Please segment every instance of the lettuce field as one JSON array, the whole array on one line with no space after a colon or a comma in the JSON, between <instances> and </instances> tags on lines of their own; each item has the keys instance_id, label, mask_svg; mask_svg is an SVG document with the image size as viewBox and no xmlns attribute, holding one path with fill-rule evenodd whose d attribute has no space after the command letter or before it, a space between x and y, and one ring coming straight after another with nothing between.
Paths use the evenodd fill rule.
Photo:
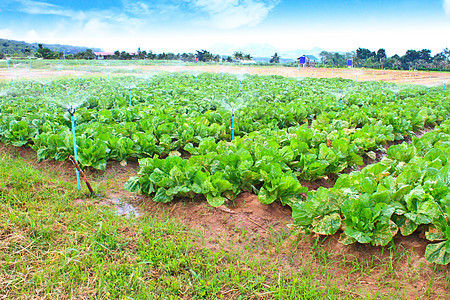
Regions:
<instances>
[{"instance_id":1,"label":"lettuce field","mask_svg":"<svg viewBox=\"0 0 450 300\"><path fill-rule=\"evenodd\" d=\"M386 246L397 234L407 236L420 229L430 241L424 254L428 261L443 265L450 264L450 120L449 89L443 85L431 87L398 85L381 82L356 82L339 78L326 79L224 74L161 73L141 77L127 76L63 78L44 81L23 81L0 82L0 140L18 147L32 147L39 160L67 160L74 151L74 145L70 109L74 112L76 143L79 164L83 168L104 170L110 160L125 164L130 160L139 160L139 173L126 182L125 190L150 196L153 201L166 203L176 198L200 198L217 207L234 200L239 193L245 191L257 194L260 202L267 204L277 201L292 208L294 223L291 229L322 235L340 234L340 241L345 244L358 243ZM330 180L334 187L309 191L304 183L322 179Z\"/></svg>"}]
</instances>

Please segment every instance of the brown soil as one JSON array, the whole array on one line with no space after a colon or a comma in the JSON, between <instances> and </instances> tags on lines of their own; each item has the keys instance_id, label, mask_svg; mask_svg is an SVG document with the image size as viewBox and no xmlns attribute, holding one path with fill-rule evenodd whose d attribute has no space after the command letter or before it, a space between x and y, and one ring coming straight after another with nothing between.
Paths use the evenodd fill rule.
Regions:
<instances>
[{"instance_id":1,"label":"brown soil","mask_svg":"<svg viewBox=\"0 0 450 300\"><path fill-rule=\"evenodd\" d=\"M357 244L345 246L338 242L339 235L324 237L305 235L292 236L288 225L293 223L291 209L278 203L266 205L260 203L257 196L246 192L240 194L235 201L214 209L203 199L179 199L167 204L153 202L151 198L127 192L122 189L123 183L137 172L137 162L131 162L125 167L115 162L109 163L105 171L86 170L87 177L94 182L104 185L105 193L109 196L99 201L99 205L116 205L112 202L117 199L131 203L143 216L148 214L165 218L169 216L179 220L189 228L201 233L199 237L199 246L215 251L236 251L254 258L260 258L281 266L288 272L304 272L306 267L309 272L314 272L319 282L337 284L343 292L351 292L358 298L365 298L369 295L379 298L386 294L397 293L408 300L423 297L430 299L450 299L449 283L450 273L450 266L439 266L428 263L423 256L427 242L416 233L407 237L395 236L393 246L379 247ZM17 148L0 144L0 151L20 156L37 167L53 173L65 180L76 183L72 165L68 162L45 161L38 163L34 152L28 148ZM331 187L334 181L326 178L313 182L301 182L312 191L322 186ZM91 198L74 200L81 205ZM332 278L327 278L322 274L332 274ZM309 266L304 263L313 261Z\"/></svg>"},{"instance_id":2,"label":"brown soil","mask_svg":"<svg viewBox=\"0 0 450 300\"><path fill-rule=\"evenodd\" d=\"M301 68L270 66L224 66L220 65L178 66L174 65L168 66L161 65L155 66L154 65L148 66L140 64L139 66L133 65L133 69L139 74L145 74L149 72L159 71L180 72L190 72L195 71L217 73L227 72L226 73L269 75L277 75L287 77L340 78L362 81L382 81L396 83L416 84L427 85L441 85L445 81L450 81L450 72L399 71L391 70L351 69L321 68ZM102 71L114 72L118 70L122 71L121 75L127 75L123 71L129 69L129 66L95 66L98 72L89 73L86 70L91 65L86 65L77 67L80 68L84 67L85 70L77 70L66 69L62 70L36 69L33 68L31 72L27 70L18 71L14 73L9 69L0 69L0 80L7 80L25 78L31 78L54 77L75 75L78 76L106 76Z\"/></svg>"}]
</instances>

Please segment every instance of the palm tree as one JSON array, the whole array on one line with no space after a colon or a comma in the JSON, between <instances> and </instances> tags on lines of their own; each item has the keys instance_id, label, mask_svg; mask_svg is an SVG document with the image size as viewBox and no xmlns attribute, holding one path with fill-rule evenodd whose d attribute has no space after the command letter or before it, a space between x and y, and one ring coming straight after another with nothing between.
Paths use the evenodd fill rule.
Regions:
<instances>
[{"instance_id":1,"label":"palm tree","mask_svg":"<svg viewBox=\"0 0 450 300\"><path fill-rule=\"evenodd\" d=\"M272 63L279 63L280 58L276 52L272 57L269 62Z\"/></svg>"}]
</instances>

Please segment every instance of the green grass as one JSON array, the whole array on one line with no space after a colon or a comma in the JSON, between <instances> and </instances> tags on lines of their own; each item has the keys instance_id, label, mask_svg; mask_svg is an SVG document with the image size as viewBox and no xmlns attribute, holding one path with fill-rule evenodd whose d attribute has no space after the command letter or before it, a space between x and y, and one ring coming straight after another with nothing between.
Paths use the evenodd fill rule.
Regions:
<instances>
[{"instance_id":1,"label":"green grass","mask_svg":"<svg viewBox=\"0 0 450 300\"><path fill-rule=\"evenodd\" d=\"M78 298L101 299L289 299L331 299L354 298L351 293L343 293L336 287L319 282L309 266L297 273L286 272L281 266L264 259L257 259L247 255L242 255L236 250L213 252L201 246L201 234L166 216L155 217L147 215L137 219L129 219L116 215L110 208L96 204L102 199L87 198L76 190L76 185L51 177L47 171L39 171L23 159L2 153L0 160L0 295L7 299L38 297L58 299ZM284 238L274 236L273 245Z\"/></svg>"},{"instance_id":2,"label":"green grass","mask_svg":"<svg viewBox=\"0 0 450 300\"><path fill-rule=\"evenodd\" d=\"M266 236L258 235L239 223L234 224L234 238L228 239L192 230L180 221L172 218L162 210L152 215L143 211L142 217L135 219L123 218L106 205L103 196L88 198L76 189L76 184L58 179L58 170L40 170L14 154L0 153L0 298L99 299L399 299L418 298L446 299L442 292L435 293L436 283L446 290L450 287L448 272L436 267L427 273L427 266L404 268L415 263L412 250L390 244L369 259L361 260L351 254L336 253L328 238L318 238L310 241L310 246L306 248L308 237L291 238L288 228L282 229L266 224ZM91 182L99 195L120 189L116 175L126 176L113 172L105 176L91 176ZM423 289L407 293L405 287L419 280L424 283ZM209 250L207 241L216 241L218 251ZM369 279L376 281L370 286L360 283Z\"/></svg>"}]
</instances>

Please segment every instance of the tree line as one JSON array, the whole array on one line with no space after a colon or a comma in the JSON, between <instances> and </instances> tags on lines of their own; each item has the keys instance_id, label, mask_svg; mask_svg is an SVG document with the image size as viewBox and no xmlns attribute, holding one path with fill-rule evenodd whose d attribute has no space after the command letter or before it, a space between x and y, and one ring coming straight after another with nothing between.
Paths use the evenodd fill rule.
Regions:
<instances>
[{"instance_id":1,"label":"tree line","mask_svg":"<svg viewBox=\"0 0 450 300\"><path fill-rule=\"evenodd\" d=\"M217 54L214 54L206 50L196 50L196 53L178 53L176 54L171 52L155 53L152 51L141 51L139 47L138 52L115 51L113 55L105 56L104 59L117 60L147 59L150 60L180 60L186 62L214 62L227 61L227 62L252 60L252 56L250 54L246 54L240 51L236 51L232 56L226 56L224 57ZM38 49L32 52L28 47L21 51L24 56L29 57L33 56L37 58L50 59L84 59L89 60L96 59L96 55L92 49L85 49L87 50L71 54L66 54L62 51L53 51L42 44L38 44ZM6 58L4 54L0 51L0 59Z\"/></svg>"},{"instance_id":2,"label":"tree line","mask_svg":"<svg viewBox=\"0 0 450 300\"><path fill-rule=\"evenodd\" d=\"M320 53L321 63L327 66L346 67L348 59L353 59L353 67L359 67L381 69L412 70L450 70L450 50L446 48L432 57L430 49L423 49L419 51L415 50L407 50L403 57L396 54L390 57L387 57L385 49L380 48L376 52L365 48L359 48L355 51L343 53L324 51Z\"/></svg>"}]
</instances>

